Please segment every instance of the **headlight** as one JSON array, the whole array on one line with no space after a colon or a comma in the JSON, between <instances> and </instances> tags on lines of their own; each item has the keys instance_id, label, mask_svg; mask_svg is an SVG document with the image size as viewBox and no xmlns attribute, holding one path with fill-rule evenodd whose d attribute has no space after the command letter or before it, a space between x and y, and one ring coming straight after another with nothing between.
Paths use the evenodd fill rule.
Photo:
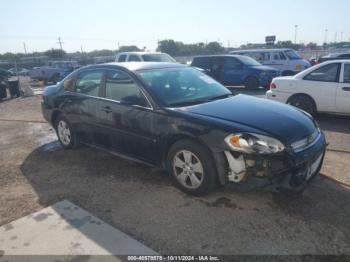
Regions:
<instances>
[{"instance_id":1,"label":"headlight","mask_svg":"<svg viewBox=\"0 0 350 262\"><path fill-rule=\"evenodd\" d=\"M250 133L245 133L243 134L232 134L226 137L225 141L230 148L234 151L242 152L247 153L251 153L268 154L281 152L286 148L281 142L274 138L262 135Z\"/></svg>"}]
</instances>

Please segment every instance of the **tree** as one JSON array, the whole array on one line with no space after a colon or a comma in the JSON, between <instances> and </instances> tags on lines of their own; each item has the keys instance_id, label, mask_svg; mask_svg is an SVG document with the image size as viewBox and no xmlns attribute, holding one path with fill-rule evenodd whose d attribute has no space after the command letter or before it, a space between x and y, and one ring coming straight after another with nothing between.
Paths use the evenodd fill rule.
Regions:
<instances>
[{"instance_id":1,"label":"tree","mask_svg":"<svg viewBox=\"0 0 350 262\"><path fill-rule=\"evenodd\" d=\"M55 59L64 58L66 56L66 52L64 50L58 49L50 49L52 50L47 50L45 53L45 55L49 57L49 59Z\"/></svg>"},{"instance_id":2,"label":"tree","mask_svg":"<svg viewBox=\"0 0 350 262\"><path fill-rule=\"evenodd\" d=\"M179 51L179 47L178 49L179 43L183 44L181 42L177 43L173 40L163 40L159 42L158 45L157 51L160 51L168 54L172 56L177 56Z\"/></svg>"},{"instance_id":3,"label":"tree","mask_svg":"<svg viewBox=\"0 0 350 262\"><path fill-rule=\"evenodd\" d=\"M138 48L138 47L134 45L129 45L131 46L121 46L118 51L119 52L131 52L142 51L142 50Z\"/></svg>"},{"instance_id":4,"label":"tree","mask_svg":"<svg viewBox=\"0 0 350 262\"><path fill-rule=\"evenodd\" d=\"M209 54L214 54L223 53L225 51L224 47L222 47L220 43L216 42L212 42L208 43L205 47L205 48Z\"/></svg>"}]
</instances>

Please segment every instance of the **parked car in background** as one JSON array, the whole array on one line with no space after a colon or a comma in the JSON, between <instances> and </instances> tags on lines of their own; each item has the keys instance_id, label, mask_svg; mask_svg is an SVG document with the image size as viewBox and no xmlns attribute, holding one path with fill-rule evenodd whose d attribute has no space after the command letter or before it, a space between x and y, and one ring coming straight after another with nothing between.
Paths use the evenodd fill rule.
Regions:
<instances>
[{"instance_id":1,"label":"parked car in background","mask_svg":"<svg viewBox=\"0 0 350 262\"><path fill-rule=\"evenodd\" d=\"M169 55L165 53L157 52L124 52L117 54L115 62L169 62L176 63L176 60Z\"/></svg>"},{"instance_id":2,"label":"parked car in background","mask_svg":"<svg viewBox=\"0 0 350 262\"><path fill-rule=\"evenodd\" d=\"M316 64L321 63L327 61L333 60L346 59L350 59L350 53L338 53L334 54L330 54L326 56L319 57L316 62Z\"/></svg>"},{"instance_id":3,"label":"parked car in background","mask_svg":"<svg viewBox=\"0 0 350 262\"><path fill-rule=\"evenodd\" d=\"M19 75L24 76L28 75L28 73L30 70L23 68L19 67L16 69L17 68L12 68L7 71L13 76L16 76L17 72L18 74Z\"/></svg>"},{"instance_id":4,"label":"parked car in background","mask_svg":"<svg viewBox=\"0 0 350 262\"><path fill-rule=\"evenodd\" d=\"M75 61L49 61L47 66L40 67L36 67L29 71L28 74L31 78L36 80L55 83L59 82L62 79L70 73L79 67L77 62Z\"/></svg>"},{"instance_id":5,"label":"parked car in background","mask_svg":"<svg viewBox=\"0 0 350 262\"><path fill-rule=\"evenodd\" d=\"M286 76L293 75L311 66L309 62L300 57L298 53L292 49L282 48L284 49L265 49L243 50L231 51L230 54L236 54L249 56L253 58L259 62L264 65L270 66L279 70L282 76Z\"/></svg>"},{"instance_id":6,"label":"parked car in background","mask_svg":"<svg viewBox=\"0 0 350 262\"><path fill-rule=\"evenodd\" d=\"M252 183L266 188L300 190L318 173L321 167L326 145L324 136L313 119L301 110L275 102L244 95L233 95L230 91L213 79L194 68L176 63L139 63L119 63L89 66L77 70L55 86L46 87L43 95L42 108L44 118L55 127L59 141L64 148L73 148L82 143L104 150L119 156L167 169L176 186L187 193L195 195L205 194L217 186L230 182L240 184Z\"/></svg>"},{"instance_id":7,"label":"parked car in background","mask_svg":"<svg viewBox=\"0 0 350 262\"><path fill-rule=\"evenodd\" d=\"M267 88L273 78L279 76L280 72L272 67L264 66L255 60L247 56L235 55L214 55L210 56L198 56L194 57L191 66L204 69L206 73L225 86L244 86L248 89L255 89L261 86Z\"/></svg>"},{"instance_id":8,"label":"parked car in background","mask_svg":"<svg viewBox=\"0 0 350 262\"><path fill-rule=\"evenodd\" d=\"M2 79L6 79L7 81L7 77L8 79L11 75L11 73L6 70L2 69L0 69L0 77L2 77Z\"/></svg>"},{"instance_id":9,"label":"parked car in background","mask_svg":"<svg viewBox=\"0 0 350 262\"><path fill-rule=\"evenodd\" d=\"M322 112L342 114L350 114L350 60L337 60L333 61L328 61L314 66L292 77L282 77L276 78L272 81L270 89L266 94L267 98L273 100L292 105L302 109L310 114L314 114L317 112Z\"/></svg>"}]
</instances>

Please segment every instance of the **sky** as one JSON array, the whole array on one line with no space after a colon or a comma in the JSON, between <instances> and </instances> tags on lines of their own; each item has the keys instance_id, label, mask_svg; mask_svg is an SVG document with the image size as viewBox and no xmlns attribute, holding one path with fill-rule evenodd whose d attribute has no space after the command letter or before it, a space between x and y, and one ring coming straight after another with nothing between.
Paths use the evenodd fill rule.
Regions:
<instances>
[{"instance_id":1,"label":"sky","mask_svg":"<svg viewBox=\"0 0 350 262\"><path fill-rule=\"evenodd\" d=\"M263 43L266 35L276 35L277 40L294 40L295 34L295 25L297 25L297 42L316 42L320 44L324 42L327 28L327 41L331 41L350 40L350 19L349 15L350 5L350 0L194 0L62 0L0 0L1 11L0 20L0 53L11 52L24 52L24 42L28 52L43 51L53 48L59 48L58 37L61 38L63 49L68 52L97 50L104 49L118 49L118 45L136 45L141 48L145 47L149 50L155 50L158 40L167 39L172 39L186 43L220 41L224 46L237 47L242 44L251 43Z\"/></svg>"}]
</instances>

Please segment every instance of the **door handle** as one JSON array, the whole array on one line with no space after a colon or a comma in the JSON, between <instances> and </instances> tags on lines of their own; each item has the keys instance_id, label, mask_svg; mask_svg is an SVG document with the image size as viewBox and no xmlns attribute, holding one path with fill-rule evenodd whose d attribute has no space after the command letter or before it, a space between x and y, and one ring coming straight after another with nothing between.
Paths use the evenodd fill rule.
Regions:
<instances>
[{"instance_id":1,"label":"door handle","mask_svg":"<svg viewBox=\"0 0 350 262\"><path fill-rule=\"evenodd\" d=\"M346 91L350 91L350 87L343 87L342 90Z\"/></svg>"},{"instance_id":2,"label":"door handle","mask_svg":"<svg viewBox=\"0 0 350 262\"><path fill-rule=\"evenodd\" d=\"M108 113L112 112L112 110L109 106L106 106L102 108L102 111L106 112L104 113Z\"/></svg>"}]
</instances>

